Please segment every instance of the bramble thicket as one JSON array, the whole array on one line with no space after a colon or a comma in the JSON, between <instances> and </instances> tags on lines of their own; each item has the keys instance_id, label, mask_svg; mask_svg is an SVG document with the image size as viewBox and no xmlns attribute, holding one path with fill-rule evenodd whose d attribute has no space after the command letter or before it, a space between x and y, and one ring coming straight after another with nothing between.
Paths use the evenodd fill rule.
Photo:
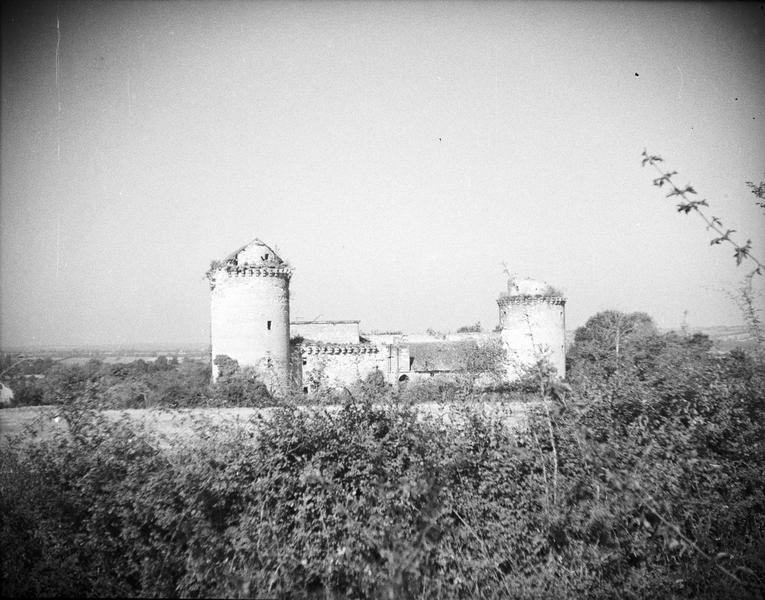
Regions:
<instances>
[{"instance_id":1,"label":"bramble thicket","mask_svg":"<svg viewBox=\"0 0 765 600\"><path fill-rule=\"evenodd\" d=\"M486 394L463 382L410 384L399 391L373 376L327 401L342 404L340 410L300 410L304 397L276 399L246 374L234 372L210 387L208 365L163 361L158 365L89 365L67 368L53 366L21 396L31 404L56 404L69 427L42 440L13 439L0 455L0 499L3 595L322 598L761 598L765 586L765 347L714 353L707 336L658 332L648 314L608 311L594 316L579 330L569 351L566 383L559 382L543 360L522 381L493 390L493 401L530 401L529 427L517 430L481 409ZM114 423L98 411L103 407L276 406L271 418L239 426L219 426L203 416L196 417L194 435L167 445L128 416ZM448 423L417 411L418 402L447 401L460 418ZM751 246L738 246L737 259L750 260Z\"/></svg>"}]
</instances>

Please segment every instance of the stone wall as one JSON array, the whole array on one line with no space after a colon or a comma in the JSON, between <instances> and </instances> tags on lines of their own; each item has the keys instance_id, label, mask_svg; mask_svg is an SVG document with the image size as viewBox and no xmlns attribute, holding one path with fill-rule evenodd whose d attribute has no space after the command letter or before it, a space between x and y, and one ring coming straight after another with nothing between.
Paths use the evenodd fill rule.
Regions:
<instances>
[{"instance_id":1,"label":"stone wall","mask_svg":"<svg viewBox=\"0 0 765 600\"><path fill-rule=\"evenodd\" d=\"M300 336L306 340L327 342L328 343L359 343L360 339L359 330L359 321L346 320L348 321L293 321L291 324L291 336L296 337Z\"/></svg>"},{"instance_id":2,"label":"stone wall","mask_svg":"<svg viewBox=\"0 0 765 600\"><path fill-rule=\"evenodd\" d=\"M304 344L302 350L302 379L304 391L312 391L321 385L335 388L350 385L357 381L366 377L374 370L379 370L385 374L388 357L387 353L376 345L368 344Z\"/></svg>"}]
</instances>

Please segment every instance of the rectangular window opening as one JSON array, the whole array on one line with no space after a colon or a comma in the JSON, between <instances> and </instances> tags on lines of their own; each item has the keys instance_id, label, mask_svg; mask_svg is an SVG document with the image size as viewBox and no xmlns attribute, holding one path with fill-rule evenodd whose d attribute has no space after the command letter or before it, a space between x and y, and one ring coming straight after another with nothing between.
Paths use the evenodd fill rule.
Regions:
<instances>
[{"instance_id":1,"label":"rectangular window opening","mask_svg":"<svg viewBox=\"0 0 765 600\"><path fill-rule=\"evenodd\" d=\"M271 329L272 321L268 320L270 321L267 321L267 328L270 332Z\"/></svg>"}]
</instances>

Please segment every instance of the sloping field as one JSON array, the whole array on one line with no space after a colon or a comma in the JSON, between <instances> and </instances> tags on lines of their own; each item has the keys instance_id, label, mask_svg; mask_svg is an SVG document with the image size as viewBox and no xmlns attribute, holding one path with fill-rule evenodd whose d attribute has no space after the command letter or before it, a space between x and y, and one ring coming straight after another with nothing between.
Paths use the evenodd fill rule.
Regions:
<instances>
[{"instance_id":1,"label":"sloping field","mask_svg":"<svg viewBox=\"0 0 765 600\"><path fill-rule=\"evenodd\" d=\"M144 425L148 432L158 434L168 446L172 440L192 436L203 436L212 429L243 427L257 432L258 424L271 419L277 408L200 408L196 409L143 409L105 410L100 413L111 421L124 420ZM526 426L528 410L535 404L517 402L490 402L458 405L452 404L426 403L416 404L419 420L434 420L446 427L459 427L469 415L478 412L502 420L507 426L522 428ZM19 434L30 440L49 438L55 431L65 431L67 426L59 408L50 406L37 407L23 407L0 410L0 440ZM315 407L308 406L298 408L307 412L325 411L333 413L341 410L340 406Z\"/></svg>"}]
</instances>

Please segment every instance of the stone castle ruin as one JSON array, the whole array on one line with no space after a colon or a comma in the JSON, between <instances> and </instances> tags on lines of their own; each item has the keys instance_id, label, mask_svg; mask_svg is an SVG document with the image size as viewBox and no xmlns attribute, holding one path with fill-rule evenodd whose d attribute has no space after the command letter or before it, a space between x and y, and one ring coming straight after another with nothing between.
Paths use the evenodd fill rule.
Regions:
<instances>
[{"instance_id":1,"label":"stone castle ruin","mask_svg":"<svg viewBox=\"0 0 765 600\"><path fill-rule=\"evenodd\" d=\"M517 379L523 374L523 370L538 360L541 355L546 356L561 377L565 377L565 308L566 298L558 291L546 284L530 279L509 279L507 292L500 295L498 300L500 333L504 348L507 354L507 375L509 380Z\"/></svg>"},{"instance_id":2,"label":"stone castle ruin","mask_svg":"<svg viewBox=\"0 0 765 600\"><path fill-rule=\"evenodd\" d=\"M337 387L348 385L378 370L389 383L397 384L428 377L457 375L470 368L470 354L485 344L497 343L504 350L500 370L504 380L511 381L517 379L543 356L554 366L561 377L565 376L565 297L547 284L528 279L509 279L507 291L499 296L499 333L473 333L450 335L443 339L397 333L379 334L361 334L359 320L325 321L290 321L289 286L293 268L264 242L256 239L219 261L214 260L207 274L211 292L211 350L213 381L220 377L226 361L235 360L240 367L250 367L272 391L296 386L307 392L322 386Z\"/></svg>"}]
</instances>

